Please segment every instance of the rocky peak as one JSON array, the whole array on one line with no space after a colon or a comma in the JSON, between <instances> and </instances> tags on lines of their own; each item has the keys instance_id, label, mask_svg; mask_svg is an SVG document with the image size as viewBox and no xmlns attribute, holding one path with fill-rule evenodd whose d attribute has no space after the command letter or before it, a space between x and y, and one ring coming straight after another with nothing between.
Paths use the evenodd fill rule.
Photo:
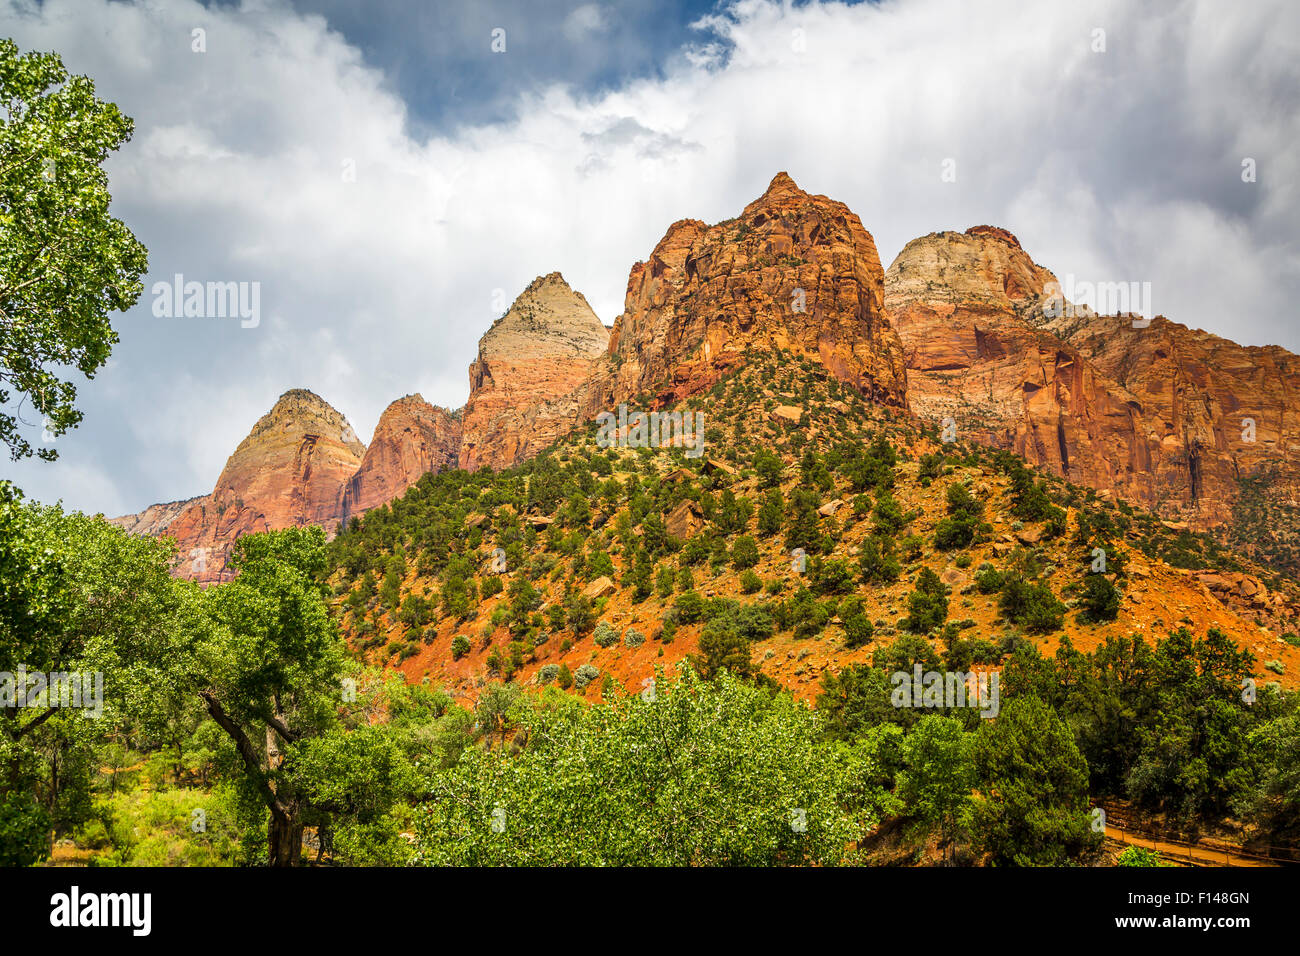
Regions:
<instances>
[{"instance_id":1,"label":"rocky peak","mask_svg":"<svg viewBox=\"0 0 1300 956\"><path fill-rule=\"evenodd\" d=\"M616 321L610 349L611 363L598 372L586 397L585 414L592 414L649 391L662 404L705 390L754 351L783 349L808 356L879 403L899 407L905 405L905 379L900 342L883 318L882 273L875 241L845 204L804 192L787 173L778 173L761 196L746 206L738 218L710 226L693 219L674 223L646 261L635 264L629 278L624 312Z\"/></svg>"},{"instance_id":2,"label":"rocky peak","mask_svg":"<svg viewBox=\"0 0 1300 956\"><path fill-rule=\"evenodd\" d=\"M1035 263L1010 232L994 226L975 226L963 233L949 231L929 234L908 243L890 266L884 281L886 308L893 311L908 302L919 301L957 303L967 306L982 302L1000 309L1017 307L1041 299L1047 286L1057 280L1051 272Z\"/></svg>"},{"instance_id":3,"label":"rocky peak","mask_svg":"<svg viewBox=\"0 0 1300 956\"><path fill-rule=\"evenodd\" d=\"M380 418L360 466L345 486L339 518L345 523L351 518L399 496L427 472L438 472L457 465L462 435L460 414L427 403L420 394L413 394L397 399L386 408Z\"/></svg>"},{"instance_id":4,"label":"rocky peak","mask_svg":"<svg viewBox=\"0 0 1300 956\"><path fill-rule=\"evenodd\" d=\"M505 315L498 319L480 339L479 361L500 355L513 356L526 349L537 355L587 355L604 350L608 342L608 332L582 294L572 289L558 271L535 279L521 292Z\"/></svg>"},{"instance_id":5,"label":"rocky peak","mask_svg":"<svg viewBox=\"0 0 1300 956\"><path fill-rule=\"evenodd\" d=\"M573 426L576 417L575 390L585 381L608 347L609 333L581 294L571 288L558 271L536 278L521 293L504 316L495 322L480 340L477 358L469 367L470 395L464 409L459 466L472 470L485 465L502 468L540 450Z\"/></svg>"},{"instance_id":6,"label":"rocky peak","mask_svg":"<svg viewBox=\"0 0 1300 956\"><path fill-rule=\"evenodd\" d=\"M195 499L165 525L165 533L177 539L180 574L203 582L224 580L231 545L242 533L318 524L332 531L340 516L340 504L345 484L359 468L366 449L344 416L317 395L307 389L292 389L282 394L270 411L261 417L227 461L211 495Z\"/></svg>"},{"instance_id":7,"label":"rocky peak","mask_svg":"<svg viewBox=\"0 0 1300 956\"><path fill-rule=\"evenodd\" d=\"M1286 397L1300 390L1300 359L1282 349L1251 349L1159 317L1134 327L1133 316L1103 316L1074 303L1050 315L1044 308L1052 273L1034 263L1010 232L982 225L961 233L935 233L909 242L885 275L885 305L905 347L911 408L931 422L953 417L962 436L1017 452L1036 465L1204 530L1232 524L1244 479L1270 474L1269 500L1260 506L1260 536L1278 539L1259 546L1281 564L1300 566L1300 524L1294 516L1300 497L1300 467L1292 450L1300 450L1300 413Z\"/></svg>"}]
</instances>

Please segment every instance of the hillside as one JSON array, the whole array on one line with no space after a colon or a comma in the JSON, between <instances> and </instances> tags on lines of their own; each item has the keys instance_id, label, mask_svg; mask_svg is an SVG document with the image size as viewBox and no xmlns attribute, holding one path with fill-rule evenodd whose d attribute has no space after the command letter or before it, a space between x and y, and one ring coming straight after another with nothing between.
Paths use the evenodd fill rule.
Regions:
<instances>
[{"instance_id":1,"label":"hillside","mask_svg":"<svg viewBox=\"0 0 1300 956\"><path fill-rule=\"evenodd\" d=\"M336 607L349 641L371 661L396 666L412 680L428 679L471 701L493 679L539 684L584 672L592 678L578 691L595 700L607 678L632 691L685 656L767 676L803 698L815 697L822 676L865 662L903 636L916 632L952 659L996 666L1023 641L1050 657L1065 642L1084 652L1130 634L1156 641L1184 626L1201 635L1215 628L1253 656L1256 680L1295 688L1300 667L1298 588L1200 535L1053 477L1041 478L1013 456L995 454L970 441L943 442L937 432L872 404L807 358L763 354L680 409L707 411L706 453L694 461L680 449L598 448L592 428L516 469L426 476L401 498L372 512L334 541ZM912 621L917 579L932 571L947 593L947 613L927 621ZM1089 579L1104 579L1119 592L1114 618L1087 619L1084 606L1110 590ZM1028 608L1007 612L1012 580L1029 585ZM1095 547L1106 550L1107 573L1092 573ZM736 628L708 625L719 614L750 639L731 641ZM808 554L803 574L791 562L796 546Z\"/></svg>"}]
</instances>

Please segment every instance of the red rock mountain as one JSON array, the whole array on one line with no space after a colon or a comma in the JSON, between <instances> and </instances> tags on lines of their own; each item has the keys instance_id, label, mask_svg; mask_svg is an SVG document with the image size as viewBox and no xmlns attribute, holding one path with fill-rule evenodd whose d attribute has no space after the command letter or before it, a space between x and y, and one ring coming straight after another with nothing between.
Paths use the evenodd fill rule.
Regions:
<instances>
[{"instance_id":1,"label":"red rock mountain","mask_svg":"<svg viewBox=\"0 0 1300 956\"><path fill-rule=\"evenodd\" d=\"M988 445L1012 449L1040 467L1200 529L1221 529L1230 537L1244 479L1269 475L1267 502L1281 551L1294 550L1292 509L1300 505L1300 357L1278 347L1248 348L1157 316L1149 324L1128 316L1101 316L1084 307L1062 308L1051 272L1035 264L1009 232L991 227L976 227L964 233L942 232L911 241L888 269L884 284L885 307L906 349L909 403L916 415L936 422L951 416L962 433ZM1258 542L1240 542L1250 551Z\"/></svg>"},{"instance_id":2,"label":"red rock mountain","mask_svg":"<svg viewBox=\"0 0 1300 956\"><path fill-rule=\"evenodd\" d=\"M192 500L166 521L152 521L151 533L175 537L178 547L177 573L203 582L223 580L231 545L238 536L255 531L320 524L332 529L339 519L344 485L360 467L365 449L344 417L315 394L299 388L284 393L269 412L261 418L227 461L212 493ZM114 521L133 530L149 524L147 517L127 516Z\"/></svg>"},{"instance_id":3,"label":"red rock mountain","mask_svg":"<svg viewBox=\"0 0 1300 956\"><path fill-rule=\"evenodd\" d=\"M646 262L636 263L629 276L624 313L616 320L607 359L590 384L584 403L589 417L643 393L652 393L660 404L703 391L757 350L783 349L811 357L877 402L900 409L906 405L906 386L902 345L884 315L881 265L875 243L856 215L840 202L802 192L786 173L778 173L762 196L747 206L738 218L711 226L694 219L673 224Z\"/></svg>"},{"instance_id":4,"label":"red rock mountain","mask_svg":"<svg viewBox=\"0 0 1300 956\"><path fill-rule=\"evenodd\" d=\"M909 242L885 273L871 235L844 204L804 192L783 172L737 218L711 226L693 219L673 223L646 261L632 266L623 310L610 333L558 272L537 278L481 339L465 408L451 413L409 395L387 408L367 452L338 413L308 391L288 391L233 455L212 494L114 520L138 532L175 534L181 543L181 572L209 580L219 577L230 541L245 531L310 523L333 524L395 498L427 470L514 465L622 402L657 406L701 393L757 353L781 349L811 358L879 404L935 423L951 417L962 436L1019 453L1036 465L1198 528L1214 528L1281 565L1300 569L1300 360L1282 348L1248 348L1158 317L1144 327L1077 307L1045 313L1053 273L1036 264L1010 232L991 226L931 234ZM220 556L198 573L187 555L203 546ZM1250 504L1254 531L1241 534L1243 501ZM1268 482L1265 495L1246 487L1254 479Z\"/></svg>"},{"instance_id":5,"label":"red rock mountain","mask_svg":"<svg viewBox=\"0 0 1300 956\"><path fill-rule=\"evenodd\" d=\"M609 343L609 333L581 294L570 288L559 272L536 278L481 338L477 357L469 369L470 393L463 415L464 427L459 459L460 466L470 471L486 465L496 468L511 465L544 449L572 427L578 413L573 392L585 381Z\"/></svg>"},{"instance_id":6,"label":"red rock mountain","mask_svg":"<svg viewBox=\"0 0 1300 956\"><path fill-rule=\"evenodd\" d=\"M406 396L391 403L382 414L358 470L346 483L340 507L340 520L344 522L399 496L426 472L437 472L456 465L461 447L461 422L458 414L430 404L417 394Z\"/></svg>"}]
</instances>

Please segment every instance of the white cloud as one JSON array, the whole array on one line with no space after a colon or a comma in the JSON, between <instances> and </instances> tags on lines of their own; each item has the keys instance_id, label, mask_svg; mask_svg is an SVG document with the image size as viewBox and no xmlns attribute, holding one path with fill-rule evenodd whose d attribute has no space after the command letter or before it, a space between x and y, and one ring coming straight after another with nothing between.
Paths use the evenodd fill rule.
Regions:
<instances>
[{"instance_id":1,"label":"white cloud","mask_svg":"<svg viewBox=\"0 0 1300 956\"><path fill-rule=\"evenodd\" d=\"M246 2L241 8L86 0L12 4L0 25L25 48L54 49L137 120L136 139L110 161L115 208L151 250L150 282L182 271L188 279L261 281L263 321L257 330L218 320L158 320L149 315L148 299L117 323L123 335L112 365L82 391L87 422L59 443L65 462L22 464L15 479L32 494L97 511L204 493L246 429L289 387L310 387L337 407L366 439L387 402L410 391L453 407L463 403L477 338L493 319L494 289L511 298L536 275L559 269L609 324L621 310L628 270L679 218L729 219L784 168L806 189L846 201L876 238L885 265L914 236L987 222L1010 228L1035 259L1062 275L1152 281L1157 307L1171 318L1255 344L1300 345L1300 332L1285 322L1300 285L1293 233L1297 210L1298 68L1284 41L1300 22L1293 3L1185 3L1156 10L1104 1L1031 7L1007 0L975 5L953 0L787 6L747 0L701 23L700 44L665 63L662 75L594 96L556 86L520 92L517 120L466 127L417 141L404 104L321 17L301 17L281 2ZM591 5L569 18L593 43L608 24L605 9ZM1240 156L1258 159L1259 183L1240 183ZM207 29L208 53L189 51L194 26ZM1106 29L1107 52L1091 52L1092 29ZM957 183L940 181L941 162L956 160Z\"/></svg>"}]
</instances>

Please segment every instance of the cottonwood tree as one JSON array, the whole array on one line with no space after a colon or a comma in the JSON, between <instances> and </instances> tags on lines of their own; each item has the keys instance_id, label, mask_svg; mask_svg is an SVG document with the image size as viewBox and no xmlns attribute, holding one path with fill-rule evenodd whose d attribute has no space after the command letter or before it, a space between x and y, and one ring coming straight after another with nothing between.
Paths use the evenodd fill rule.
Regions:
<instances>
[{"instance_id":1,"label":"cottonwood tree","mask_svg":"<svg viewBox=\"0 0 1300 956\"><path fill-rule=\"evenodd\" d=\"M60 369L75 368L89 378L104 365L117 338L107 314L131 308L142 291L140 278L147 268L147 252L122 222L109 215L110 196L103 161L131 137L134 122L111 103L96 99L93 82L85 76L70 76L56 53L20 53L14 41L0 38L0 439L14 461L34 454L48 461L58 457L54 448L35 449L20 432L22 403L29 401L51 439L78 425L83 415L75 408L76 385L60 376Z\"/></svg>"},{"instance_id":2,"label":"cottonwood tree","mask_svg":"<svg viewBox=\"0 0 1300 956\"><path fill-rule=\"evenodd\" d=\"M77 687L79 700L61 692L32 700L24 685L9 689L28 706L0 706L0 865L28 865L48 854L51 832L68 830L90 816L90 793L96 768L95 747L106 735L125 726L148 729L160 727L182 699L173 674L183 636L184 591L169 575L170 544L150 538L132 536L100 519L25 502L11 484L0 481L0 672L49 675L74 674L92 677L89 689L83 680Z\"/></svg>"},{"instance_id":3,"label":"cottonwood tree","mask_svg":"<svg viewBox=\"0 0 1300 956\"><path fill-rule=\"evenodd\" d=\"M328 610L322 575L326 562L324 531L315 526L242 536L235 544L231 562L240 574L232 581L207 591L212 626L200 641L195 659L194 685L210 716L233 741L243 765L245 780L269 812L267 861L274 866L295 866L300 859L305 812L311 808L311 793L294 765L300 751L335 728L342 699L343 646Z\"/></svg>"}]
</instances>

